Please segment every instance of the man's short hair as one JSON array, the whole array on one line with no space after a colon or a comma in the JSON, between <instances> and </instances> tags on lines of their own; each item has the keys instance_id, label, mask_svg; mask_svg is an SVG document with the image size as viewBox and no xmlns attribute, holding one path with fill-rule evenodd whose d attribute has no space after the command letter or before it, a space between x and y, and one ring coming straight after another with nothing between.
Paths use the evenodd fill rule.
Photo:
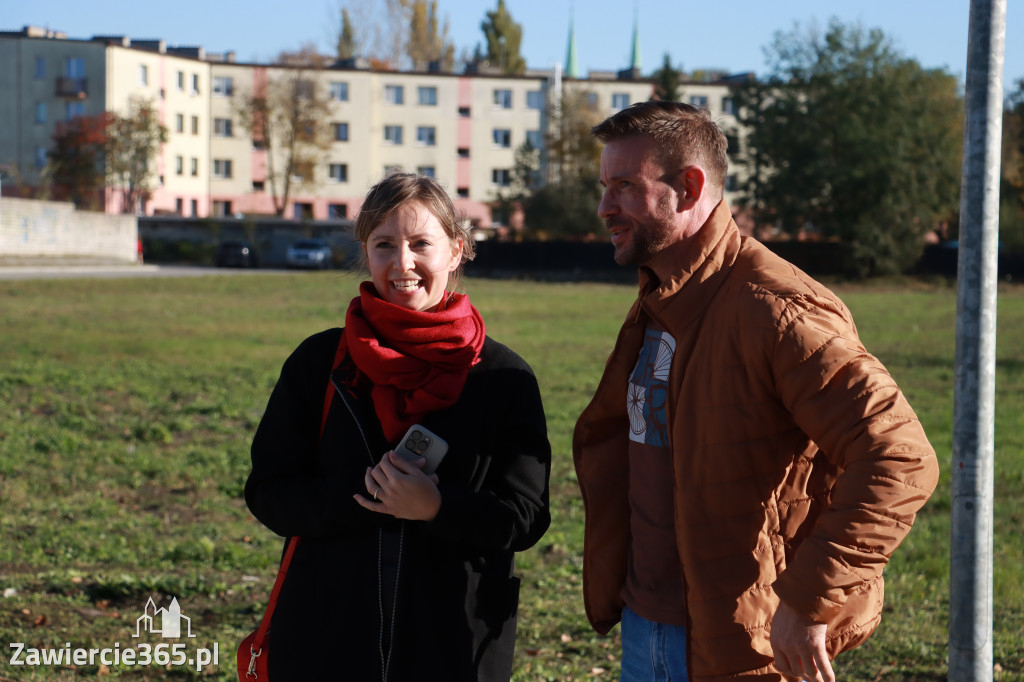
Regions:
<instances>
[{"instance_id":1,"label":"man's short hair","mask_svg":"<svg viewBox=\"0 0 1024 682\"><path fill-rule=\"evenodd\" d=\"M606 143L637 135L650 136L660 143L659 160L665 167L675 164L683 166L698 165L704 170L709 184L718 190L719 195L723 191L728 170L727 150L728 144L725 135L712 119L709 111L686 103L652 100L634 104L620 111L592 128L591 134Z\"/></svg>"}]
</instances>

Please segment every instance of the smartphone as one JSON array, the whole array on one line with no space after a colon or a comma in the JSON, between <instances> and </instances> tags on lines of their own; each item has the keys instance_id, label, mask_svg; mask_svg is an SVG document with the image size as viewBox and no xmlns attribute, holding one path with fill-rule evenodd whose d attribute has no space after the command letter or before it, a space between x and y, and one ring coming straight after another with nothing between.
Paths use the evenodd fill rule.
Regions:
<instances>
[{"instance_id":1,"label":"smartphone","mask_svg":"<svg viewBox=\"0 0 1024 682\"><path fill-rule=\"evenodd\" d=\"M396 453L407 459L411 459L415 457L422 457L427 460L422 472L429 475L434 473L447 451L448 445L445 441L421 425L415 423L406 433L395 449Z\"/></svg>"}]
</instances>

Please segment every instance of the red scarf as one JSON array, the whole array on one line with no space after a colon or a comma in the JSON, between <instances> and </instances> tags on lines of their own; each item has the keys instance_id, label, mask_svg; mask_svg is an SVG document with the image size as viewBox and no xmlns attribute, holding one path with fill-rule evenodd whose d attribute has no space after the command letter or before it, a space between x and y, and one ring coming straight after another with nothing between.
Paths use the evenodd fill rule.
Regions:
<instances>
[{"instance_id":1,"label":"red scarf","mask_svg":"<svg viewBox=\"0 0 1024 682\"><path fill-rule=\"evenodd\" d=\"M470 367L478 363L485 336L485 327L481 315L464 294L450 293L435 312L414 311L387 302L380 298L370 281L360 284L360 296L353 299L347 311L343 343L358 369L357 384L364 376L372 382L371 398L388 442L396 443L408 427L422 420L427 414L453 405L461 393Z\"/></svg>"}]
</instances>

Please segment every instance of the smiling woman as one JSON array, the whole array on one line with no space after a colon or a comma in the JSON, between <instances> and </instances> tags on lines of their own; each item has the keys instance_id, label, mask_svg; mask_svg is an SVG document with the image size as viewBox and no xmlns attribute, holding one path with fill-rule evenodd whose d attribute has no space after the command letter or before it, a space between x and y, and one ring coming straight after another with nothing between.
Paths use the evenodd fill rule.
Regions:
<instances>
[{"instance_id":1,"label":"smiling woman","mask_svg":"<svg viewBox=\"0 0 1024 682\"><path fill-rule=\"evenodd\" d=\"M483 319L466 294L451 291L452 278L472 255L472 243L444 190L429 177L395 173L370 189L355 226L370 275L348 307L344 329L330 329L306 339L287 360L252 443L252 469L245 488L247 505L261 522L281 536L300 537L269 629L269 676L293 679L336 678L338 653L352 679L507 680L511 678L519 583L513 572L513 555L534 545L548 528L550 449L538 384L529 365L508 348L486 336ZM448 447L436 470L427 474L425 457L397 454L395 447L417 432Z\"/></svg>"}]
</instances>

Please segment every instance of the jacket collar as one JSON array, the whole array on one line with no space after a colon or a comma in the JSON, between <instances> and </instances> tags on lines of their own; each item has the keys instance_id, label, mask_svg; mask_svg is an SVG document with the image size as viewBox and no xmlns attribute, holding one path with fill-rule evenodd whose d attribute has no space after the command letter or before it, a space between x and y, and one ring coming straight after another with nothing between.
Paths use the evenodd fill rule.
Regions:
<instances>
[{"instance_id":1,"label":"jacket collar","mask_svg":"<svg viewBox=\"0 0 1024 682\"><path fill-rule=\"evenodd\" d=\"M681 252L678 268L663 282L649 268L641 267L639 274L640 293L629 319L639 323L641 313L656 320L662 327L674 335L699 318L727 277L737 257L740 247L740 235L727 204L723 199L715 208L704 224L688 241Z\"/></svg>"}]
</instances>

